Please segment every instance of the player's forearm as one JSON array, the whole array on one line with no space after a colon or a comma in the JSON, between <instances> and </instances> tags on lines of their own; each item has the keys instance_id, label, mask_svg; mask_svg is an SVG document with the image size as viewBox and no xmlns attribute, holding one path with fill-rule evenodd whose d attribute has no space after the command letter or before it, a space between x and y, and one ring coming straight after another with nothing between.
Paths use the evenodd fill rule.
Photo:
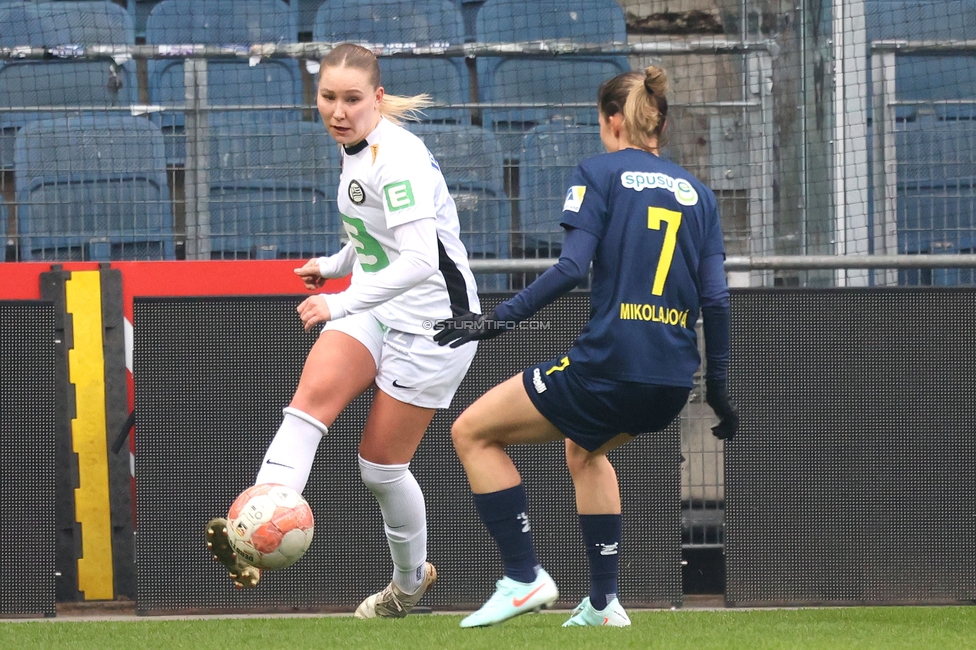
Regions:
<instances>
[{"instance_id":1,"label":"player's forearm","mask_svg":"<svg viewBox=\"0 0 976 650\"><path fill-rule=\"evenodd\" d=\"M356 259L356 249L352 242L348 242L339 252L331 256L317 258L319 273L322 278L338 278L343 277L352 272Z\"/></svg>"},{"instance_id":2,"label":"player's forearm","mask_svg":"<svg viewBox=\"0 0 976 650\"><path fill-rule=\"evenodd\" d=\"M715 254L701 260L699 270L699 279L701 287L701 309L703 321L703 332L705 340L706 372L706 379L726 381L730 344L730 310L729 293L724 268L724 255Z\"/></svg>"},{"instance_id":3,"label":"player's forearm","mask_svg":"<svg viewBox=\"0 0 976 650\"><path fill-rule=\"evenodd\" d=\"M706 370L706 379L723 381L727 379L730 345L730 307L708 306L702 307L703 331L705 342Z\"/></svg>"},{"instance_id":4,"label":"player's forearm","mask_svg":"<svg viewBox=\"0 0 976 650\"><path fill-rule=\"evenodd\" d=\"M404 293L433 275L438 270L437 233L434 219L430 218L407 223L392 229L400 252L399 257L378 272L362 274L347 290L340 293L325 296L333 320L365 311L384 303Z\"/></svg>"},{"instance_id":5,"label":"player's forearm","mask_svg":"<svg viewBox=\"0 0 976 650\"><path fill-rule=\"evenodd\" d=\"M496 320L521 322L577 286L586 278L593 255L599 241L595 235L573 227L566 232L562 253L558 262L517 295L495 308Z\"/></svg>"}]
</instances>

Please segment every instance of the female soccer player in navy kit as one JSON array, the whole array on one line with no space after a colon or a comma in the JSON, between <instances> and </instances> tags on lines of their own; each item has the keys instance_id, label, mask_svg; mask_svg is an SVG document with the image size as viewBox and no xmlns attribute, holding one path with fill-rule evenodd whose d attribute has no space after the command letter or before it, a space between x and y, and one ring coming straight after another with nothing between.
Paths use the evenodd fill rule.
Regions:
<instances>
[{"instance_id":1,"label":"female soccer player in navy kit","mask_svg":"<svg viewBox=\"0 0 976 650\"><path fill-rule=\"evenodd\" d=\"M490 315L466 314L439 323L436 341L453 346L501 334L583 281L592 261L591 319L567 354L532 367L492 389L461 414L452 429L452 438L473 490L477 511L501 550L505 575L486 604L461 622L462 628L491 625L556 602L559 589L535 558L522 479L504 448L509 445L542 443L565 438L566 459L574 483L579 519L590 565L591 591L564 625L629 625L631 621L617 599L618 560L621 540L621 503L616 474L605 454L642 433L664 430L687 402L700 361L694 328L700 312L703 316L706 353L706 399L721 420L712 431L724 439L733 437L739 420L726 389L729 342L729 302L724 270L723 238L713 193L684 169L656 155L667 112L665 71L652 65L643 72L626 72L602 84L597 95L602 139L607 153L583 161L576 169L563 208L564 246L558 263L515 297L500 304Z\"/></svg>"},{"instance_id":2,"label":"female soccer player in navy kit","mask_svg":"<svg viewBox=\"0 0 976 650\"><path fill-rule=\"evenodd\" d=\"M424 496L408 466L436 410L448 407L472 360L475 350L447 350L433 342L428 322L479 307L474 278L468 266L455 204L438 166L423 142L396 122L426 104L425 96L401 97L385 94L376 57L369 49L349 43L337 45L321 62L317 104L326 129L342 149L342 169L337 200L349 242L337 255L311 260L296 272L310 290L321 286L326 278L353 275L349 289L337 294L311 296L297 307L306 330L326 324L307 359L295 393L257 475L255 484L282 484L302 492L308 479L316 450L339 413L361 393L376 388L360 443L358 460L362 479L379 504L394 566L391 584L366 598L355 611L358 618L398 618L406 616L436 578L436 570L426 557L427 526ZM215 558L225 565L238 587L255 587L261 572L243 562L227 544L225 518L217 518L208 525L207 540Z\"/></svg>"}]
</instances>

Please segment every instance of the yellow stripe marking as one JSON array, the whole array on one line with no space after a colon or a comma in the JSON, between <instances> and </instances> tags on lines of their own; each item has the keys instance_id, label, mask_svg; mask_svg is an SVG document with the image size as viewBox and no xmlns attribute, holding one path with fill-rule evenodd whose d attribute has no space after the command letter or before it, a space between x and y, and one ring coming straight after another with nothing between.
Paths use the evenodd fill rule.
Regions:
<instances>
[{"instance_id":1,"label":"yellow stripe marking","mask_svg":"<svg viewBox=\"0 0 976 650\"><path fill-rule=\"evenodd\" d=\"M69 379L75 388L76 416L71 422L73 450L78 456L79 487L74 490L76 520L81 524L82 553L78 563L78 587L87 600L114 599L114 591L106 420L102 311L100 276L98 271L73 272L65 287L67 312L72 315L73 347L68 353Z\"/></svg>"}]
</instances>

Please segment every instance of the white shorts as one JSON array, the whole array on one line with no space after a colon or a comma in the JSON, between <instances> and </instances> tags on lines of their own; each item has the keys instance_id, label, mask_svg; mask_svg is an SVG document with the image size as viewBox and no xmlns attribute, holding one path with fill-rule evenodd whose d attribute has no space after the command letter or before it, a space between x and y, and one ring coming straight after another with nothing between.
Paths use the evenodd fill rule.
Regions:
<instances>
[{"instance_id":1,"label":"white shorts","mask_svg":"<svg viewBox=\"0 0 976 650\"><path fill-rule=\"evenodd\" d=\"M372 354L377 369L375 383L378 388L397 400L420 407L436 409L449 407L456 391L470 366L477 349L477 343L469 343L454 349L436 344L431 336L413 334L391 329L381 323L370 310L327 323L322 331L339 331L351 336L364 345Z\"/></svg>"}]
</instances>

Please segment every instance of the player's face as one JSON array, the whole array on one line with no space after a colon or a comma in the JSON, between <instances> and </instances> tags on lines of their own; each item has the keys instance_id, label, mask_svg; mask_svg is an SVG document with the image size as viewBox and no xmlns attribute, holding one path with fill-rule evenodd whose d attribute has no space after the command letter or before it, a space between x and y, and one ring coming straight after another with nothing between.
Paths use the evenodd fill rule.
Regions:
<instances>
[{"instance_id":1,"label":"player's face","mask_svg":"<svg viewBox=\"0 0 976 650\"><path fill-rule=\"evenodd\" d=\"M379 107L384 94L383 87L373 88L368 71L340 65L340 67L321 68L317 102L318 110L329 133L338 143L346 145L362 141L377 125L381 117Z\"/></svg>"}]
</instances>

